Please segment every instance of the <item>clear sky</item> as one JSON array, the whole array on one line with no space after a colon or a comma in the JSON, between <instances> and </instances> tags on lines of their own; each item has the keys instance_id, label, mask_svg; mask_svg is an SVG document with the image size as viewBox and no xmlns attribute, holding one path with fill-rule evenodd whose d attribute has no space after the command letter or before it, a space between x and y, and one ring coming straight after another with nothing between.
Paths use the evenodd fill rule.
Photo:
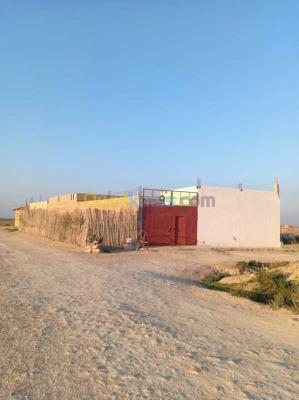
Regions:
<instances>
[{"instance_id":1,"label":"clear sky","mask_svg":"<svg viewBox=\"0 0 299 400\"><path fill-rule=\"evenodd\" d=\"M242 182L244 187L272 190L275 175L279 176L282 195L282 222L299 224L299 0L79 0L0 0L0 216L10 215L10 208L32 197L37 199L63 193L88 191L99 192L129 190L142 185L152 187L180 187L194 184L197 177L201 177L203 184L233 186Z\"/></svg>"}]
</instances>

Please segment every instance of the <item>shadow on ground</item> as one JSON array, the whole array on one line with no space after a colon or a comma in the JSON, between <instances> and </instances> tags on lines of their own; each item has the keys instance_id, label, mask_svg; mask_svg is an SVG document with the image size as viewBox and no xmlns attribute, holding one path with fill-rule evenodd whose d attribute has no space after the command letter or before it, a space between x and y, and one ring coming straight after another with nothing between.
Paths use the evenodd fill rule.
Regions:
<instances>
[{"instance_id":1,"label":"shadow on ground","mask_svg":"<svg viewBox=\"0 0 299 400\"><path fill-rule=\"evenodd\" d=\"M164 281L168 281L179 284L190 285L200 287L204 287L204 286L200 284L199 280L183 278L172 275L169 275L161 273L150 271L146 271L146 273L156 279L162 280Z\"/></svg>"}]
</instances>

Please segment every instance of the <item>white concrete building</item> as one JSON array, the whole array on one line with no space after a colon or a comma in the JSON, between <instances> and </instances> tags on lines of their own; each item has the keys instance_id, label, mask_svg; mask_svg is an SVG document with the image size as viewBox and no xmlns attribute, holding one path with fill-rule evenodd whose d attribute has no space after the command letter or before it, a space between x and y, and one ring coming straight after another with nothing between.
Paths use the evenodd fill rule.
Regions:
<instances>
[{"instance_id":1,"label":"white concrete building","mask_svg":"<svg viewBox=\"0 0 299 400\"><path fill-rule=\"evenodd\" d=\"M279 187L277 181L273 191L266 191L232 188L215 187L203 186L199 188L195 186L179 189L183 191L197 191L199 196L197 230L197 239L198 245L204 245L222 247L231 247L272 248L281 246L280 239L280 206Z\"/></svg>"}]
</instances>

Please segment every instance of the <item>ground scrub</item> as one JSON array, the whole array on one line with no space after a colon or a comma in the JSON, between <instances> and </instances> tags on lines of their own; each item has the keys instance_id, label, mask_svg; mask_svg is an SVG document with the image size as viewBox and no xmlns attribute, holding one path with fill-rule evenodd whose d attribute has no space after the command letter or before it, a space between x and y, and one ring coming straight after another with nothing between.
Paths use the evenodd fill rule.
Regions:
<instances>
[{"instance_id":1,"label":"ground scrub","mask_svg":"<svg viewBox=\"0 0 299 400\"><path fill-rule=\"evenodd\" d=\"M257 273L255 278L257 283L257 289L260 294L265 297L265 300L276 308L286 306L291 307L299 311L299 284L292 281L288 281L286 276L282 273L272 272L262 270Z\"/></svg>"},{"instance_id":2,"label":"ground scrub","mask_svg":"<svg viewBox=\"0 0 299 400\"><path fill-rule=\"evenodd\" d=\"M281 272L271 270L274 266L281 267L287 263L280 263L270 264L266 267L262 263L252 262L247 263L243 262L240 269L240 274L244 274L244 267L247 272L247 266L250 272L255 271L247 282L231 283L226 283L221 281L227 275L215 273L207 277L200 282L207 288L228 292L234 295L248 298L252 300L269 304L274 308L287 307L299 313L299 283L297 282L288 280L286 275Z\"/></svg>"},{"instance_id":3,"label":"ground scrub","mask_svg":"<svg viewBox=\"0 0 299 400\"><path fill-rule=\"evenodd\" d=\"M260 269L265 267L265 265L258 261L252 260L248 262L246 261L241 261L236 264L240 274L244 274L246 272L254 272Z\"/></svg>"},{"instance_id":4,"label":"ground scrub","mask_svg":"<svg viewBox=\"0 0 299 400\"><path fill-rule=\"evenodd\" d=\"M289 262L285 262L267 263L254 260L250 260L252 261L241 261L236 264L236 266L240 274L251 273L256 272L263 269L267 269L266 270L285 266L289 264Z\"/></svg>"},{"instance_id":5,"label":"ground scrub","mask_svg":"<svg viewBox=\"0 0 299 400\"><path fill-rule=\"evenodd\" d=\"M287 233L283 233L282 235L281 233L281 242L285 245L287 245L299 243L299 235Z\"/></svg>"}]
</instances>

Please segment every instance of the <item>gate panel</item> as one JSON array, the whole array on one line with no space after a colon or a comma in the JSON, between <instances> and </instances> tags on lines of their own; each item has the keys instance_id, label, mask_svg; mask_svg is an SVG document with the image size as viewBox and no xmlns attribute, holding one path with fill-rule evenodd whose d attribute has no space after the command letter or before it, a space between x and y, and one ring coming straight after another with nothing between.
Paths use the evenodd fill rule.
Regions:
<instances>
[{"instance_id":1,"label":"gate panel","mask_svg":"<svg viewBox=\"0 0 299 400\"><path fill-rule=\"evenodd\" d=\"M197 207L185 206L168 206L164 207L156 206L150 206L144 205L143 212L143 229L147 232L149 244L154 245L197 245Z\"/></svg>"},{"instance_id":2,"label":"gate panel","mask_svg":"<svg viewBox=\"0 0 299 400\"><path fill-rule=\"evenodd\" d=\"M148 240L149 244L154 245L173 245L172 219L171 208L165 207L154 207L144 207L143 224L143 229L147 232L148 236Z\"/></svg>"}]
</instances>

